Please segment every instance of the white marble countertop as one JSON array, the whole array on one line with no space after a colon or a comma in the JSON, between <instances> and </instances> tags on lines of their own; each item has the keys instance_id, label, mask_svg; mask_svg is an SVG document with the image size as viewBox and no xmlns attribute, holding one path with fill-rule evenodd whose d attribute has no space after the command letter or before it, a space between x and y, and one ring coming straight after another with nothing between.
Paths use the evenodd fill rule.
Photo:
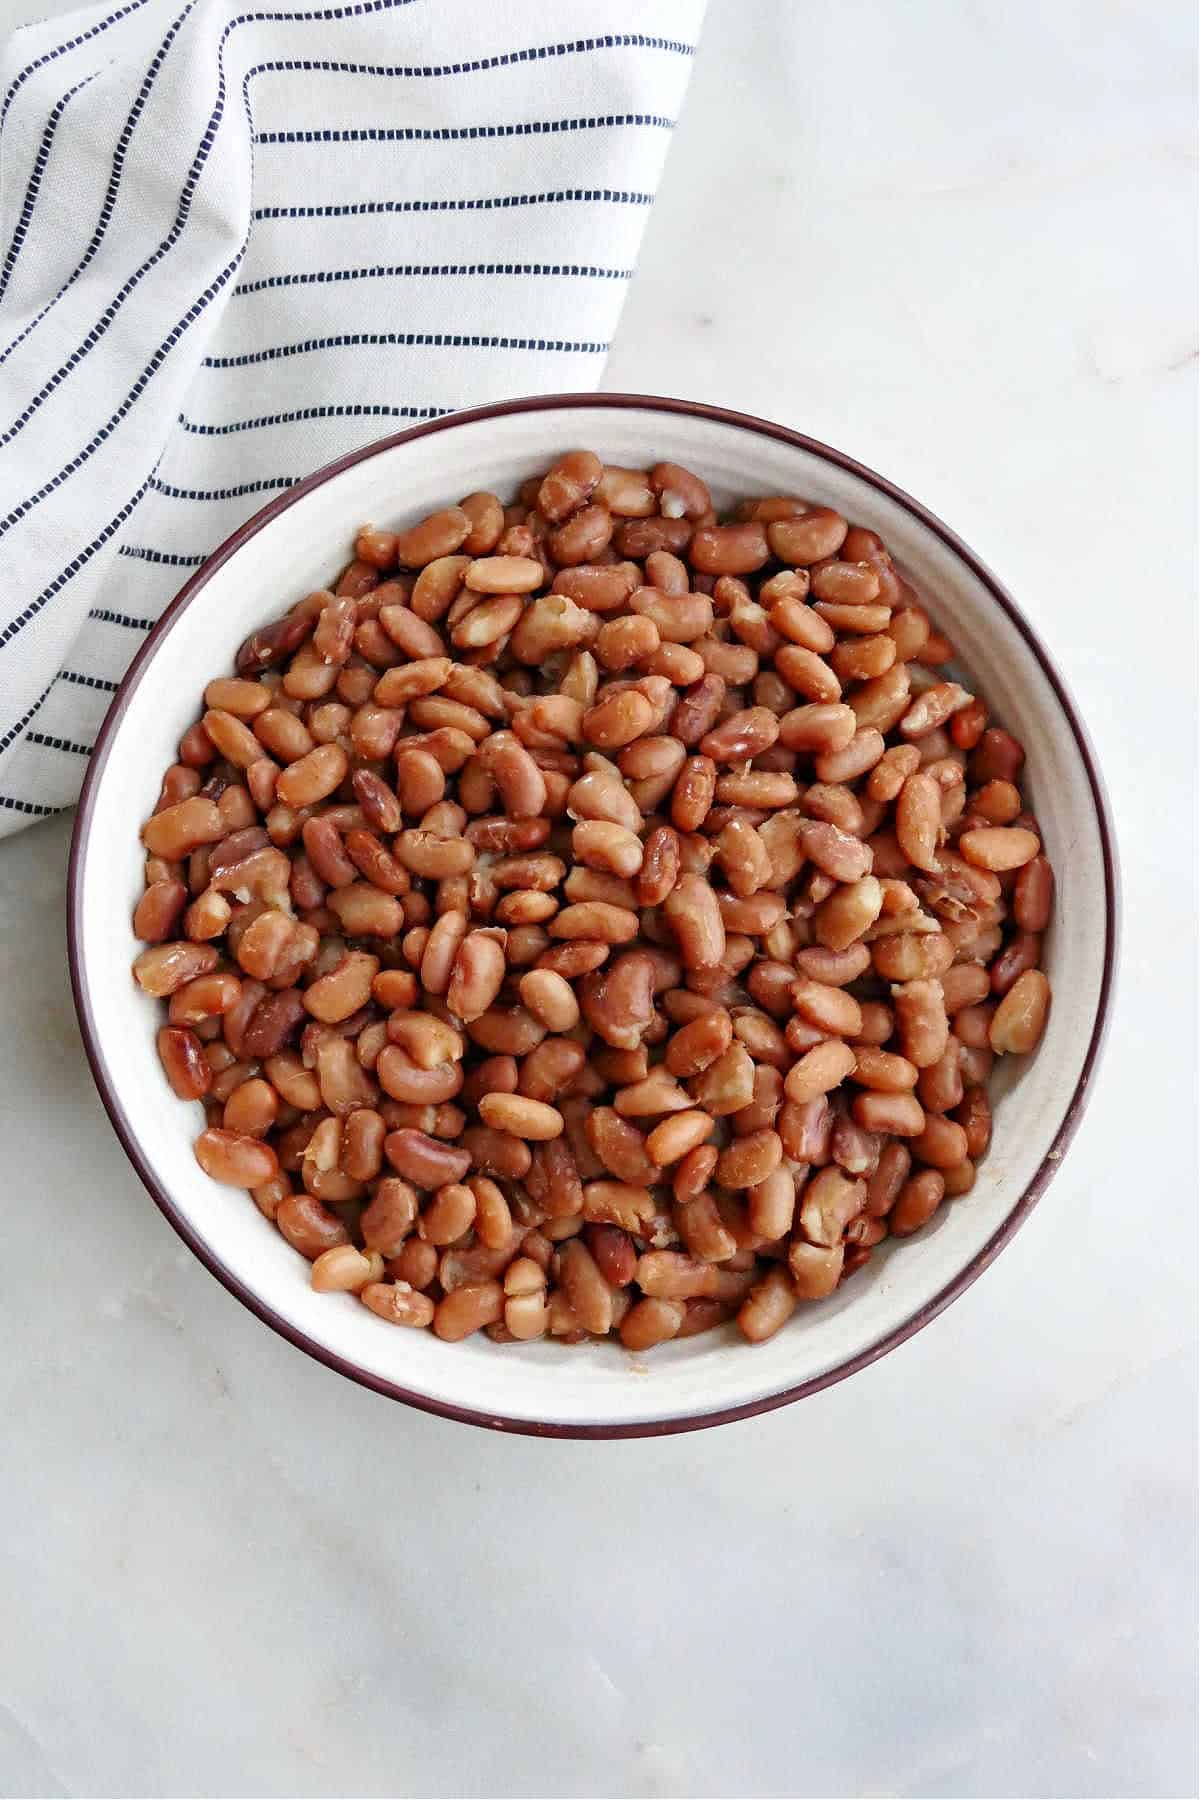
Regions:
<instances>
[{"instance_id":1,"label":"white marble countertop","mask_svg":"<svg viewBox=\"0 0 1200 1800\"><path fill-rule=\"evenodd\" d=\"M713 1L694 83L608 373L608 386L693 395L776 417L861 456L946 517L1010 584L1066 671L1097 741L1121 834L1126 925L1119 1005L1089 1115L1052 1190L996 1266L934 1326L851 1382L760 1420L675 1440L571 1445L495 1437L402 1410L307 1361L256 1322L190 1257L143 1194L104 1118L81 1053L66 977L62 911L67 820L30 830L0 849L5 1207L0 1699L0 1793L7 1795L1194 1795L1194 1304L1196 1193L1193 1023L1195 634L1189 546L1194 378L1190 7L1015 2L1008 7Z\"/></svg>"}]
</instances>

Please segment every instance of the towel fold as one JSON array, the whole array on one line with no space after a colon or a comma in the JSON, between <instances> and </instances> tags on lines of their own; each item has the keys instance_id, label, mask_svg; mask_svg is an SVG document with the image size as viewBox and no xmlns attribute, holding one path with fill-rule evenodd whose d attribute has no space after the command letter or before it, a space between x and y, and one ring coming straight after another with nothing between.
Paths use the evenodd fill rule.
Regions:
<instances>
[{"instance_id":1,"label":"towel fold","mask_svg":"<svg viewBox=\"0 0 1200 1800\"><path fill-rule=\"evenodd\" d=\"M94 737L123 671L183 579L245 516L324 462L408 422L515 394L595 387L631 274L689 72L704 0L469 0L364 0L342 5L249 6L233 0L129 0L23 29L8 44L0 79L0 547L0 836L75 801Z\"/></svg>"}]
</instances>

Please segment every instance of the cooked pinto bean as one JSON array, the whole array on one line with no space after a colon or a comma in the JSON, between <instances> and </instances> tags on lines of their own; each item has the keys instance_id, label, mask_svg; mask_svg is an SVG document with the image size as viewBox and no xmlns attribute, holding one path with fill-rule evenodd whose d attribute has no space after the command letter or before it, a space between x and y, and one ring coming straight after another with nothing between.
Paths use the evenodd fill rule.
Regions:
<instances>
[{"instance_id":1,"label":"cooked pinto bean","mask_svg":"<svg viewBox=\"0 0 1200 1800\"><path fill-rule=\"evenodd\" d=\"M316 591L241 646L234 673L212 678L147 821L135 980L167 1006L156 1044L169 1085L207 1110L195 1154L212 1177L249 1189L259 1210L311 1263L314 1290L355 1294L383 1322L502 1342L617 1334L635 1353L733 1319L751 1343L772 1336L799 1303L831 1294L885 1236L911 1235L948 1199L969 1195L992 1132L986 1082L996 1056L1031 1051L1045 1027L1051 992L1041 965L1053 914L1053 873L1020 786L1025 750L965 687L932 671L954 654L876 534L812 499L766 496L719 518L702 476L671 462L624 470L581 448L523 484L517 506L481 491L409 525L360 525L333 591Z\"/></svg>"}]
</instances>

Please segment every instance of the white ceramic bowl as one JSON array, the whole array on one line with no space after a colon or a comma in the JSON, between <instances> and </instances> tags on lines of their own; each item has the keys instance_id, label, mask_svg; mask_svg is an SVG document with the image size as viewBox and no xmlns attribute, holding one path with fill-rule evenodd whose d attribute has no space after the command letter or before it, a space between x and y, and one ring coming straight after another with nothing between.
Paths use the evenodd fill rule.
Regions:
<instances>
[{"instance_id":1,"label":"white ceramic bowl","mask_svg":"<svg viewBox=\"0 0 1200 1800\"><path fill-rule=\"evenodd\" d=\"M166 612L122 683L99 738L80 805L72 854L69 933L77 1008L96 1081L118 1134L151 1196L209 1269L263 1320L318 1359L377 1390L456 1419L537 1434L616 1436L695 1428L783 1404L857 1370L931 1320L976 1277L1011 1236L1053 1174L1080 1115L1100 1046L1114 970L1117 902L1112 832L1092 750L1062 681L1013 601L952 532L894 486L846 457L778 425L682 401L611 395L543 397L459 414L373 444L312 476L263 509L205 563ZM585 444L613 463L639 466L670 459L695 468L711 485L718 508L747 493L803 493L879 531L957 647L972 685L1027 748L1027 786L1057 877L1056 917L1045 950L1055 998L1044 1040L1028 1067L1002 1067L994 1143L972 1192L912 1239L886 1246L830 1300L803 1308L775 1339L751 1350L730 1326L635 1358L608 1342L568 1349L550 1342L500 1348L481 1336L456 1345L386 1325L350 1297L314 1294L304 1263L241 1192L211 1183L193 1160L198 1111L171 1098L154 1051L160 1008L131 981L131 913L142 886L138 832L208 677L227 669L242 638L332 575L361 520L402 525L476 488L508 495L558 453Z\"/></svg>"}]
</instances>

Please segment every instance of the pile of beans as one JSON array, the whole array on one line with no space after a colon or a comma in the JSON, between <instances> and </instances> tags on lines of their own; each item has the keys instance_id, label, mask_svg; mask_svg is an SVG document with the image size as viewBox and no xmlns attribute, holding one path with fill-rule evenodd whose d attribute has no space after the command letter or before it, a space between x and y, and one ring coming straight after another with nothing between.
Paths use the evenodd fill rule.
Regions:
<instances>
[{"instance_id":1,"label":"pile of beans","mask_svg":"<svg viewBox=\"0 0 1200 1800\"><path fill-rule=\"evenodd\" d=\"M633 1351L733 1320L756 1343L860 1269L884 1238L909 1236L972 1186L992 1129L987 1084L996 1056L1033 1050L1050 1006L1040 949L1052 910L1052 873L1019 787L1024 751L967 689L938 672L954 656L876 534L825 506L786 496L747 500L719 524L704 481L678 465L621 469L580 450L523 485L517 505L480 491L400 532L364 527L336 586L310 595L242 644L234 675L212 679L144 829L145 889L134 916L137 982L168 1005L157 1046L171 1088L207 1115L194 1152L212 1179L244 1188L311 1267L313 1288L355 1293L380 1319L457 1340L482 1328L497 1342L618 1336Z\"/></svg>"}]
</instances>

